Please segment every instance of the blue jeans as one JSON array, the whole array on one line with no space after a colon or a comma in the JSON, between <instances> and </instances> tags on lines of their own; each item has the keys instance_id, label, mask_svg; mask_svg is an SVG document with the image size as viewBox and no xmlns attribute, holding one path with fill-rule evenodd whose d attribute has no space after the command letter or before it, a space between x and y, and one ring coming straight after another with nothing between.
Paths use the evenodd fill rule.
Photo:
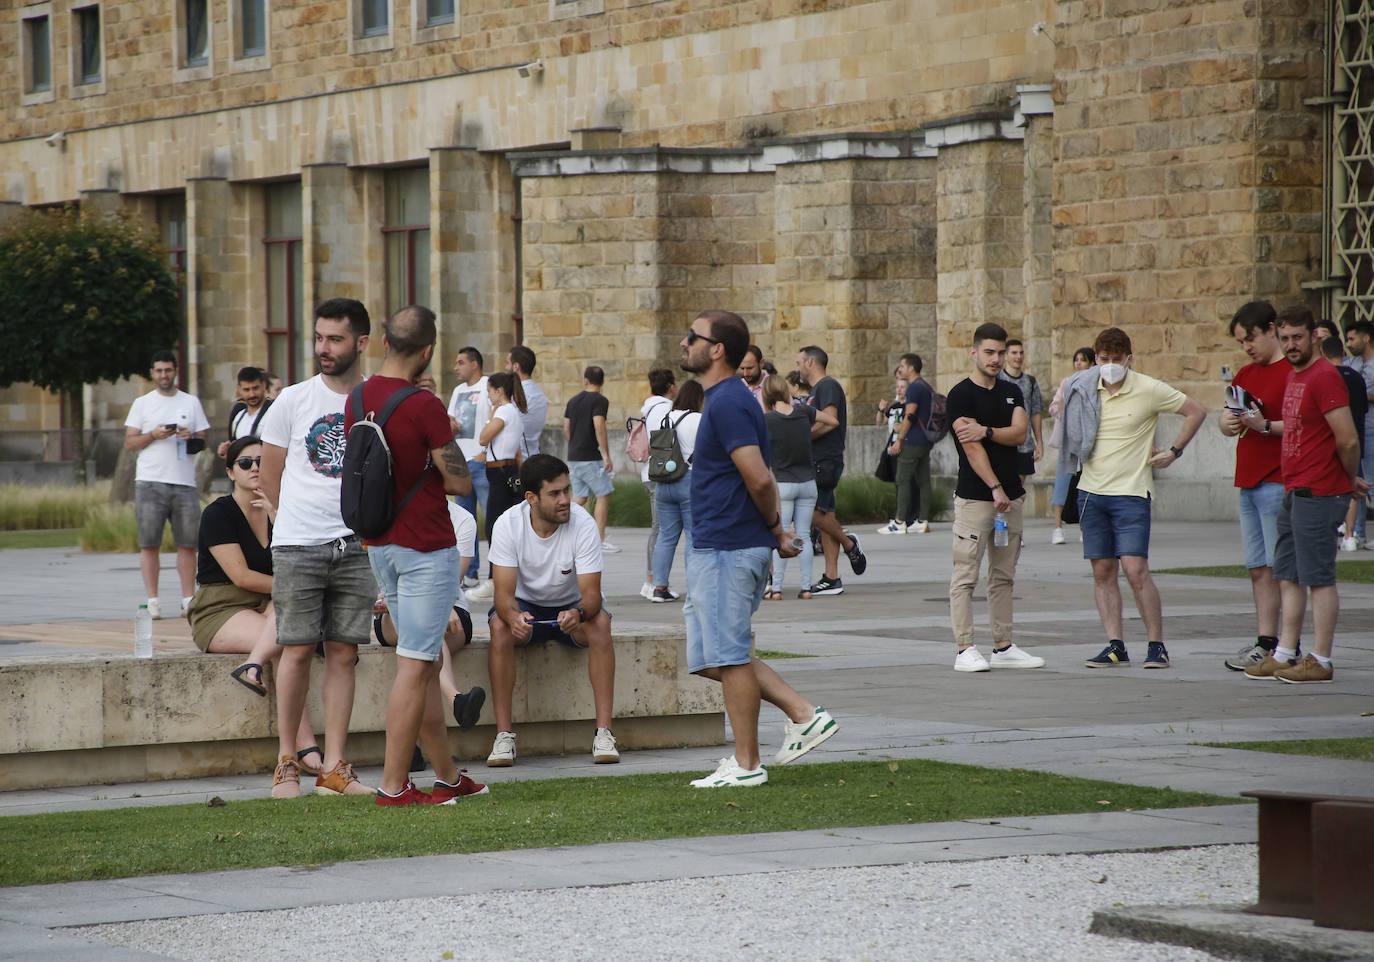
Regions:
<instances>
[{"instance_id":1,"label":"blue jeans","mask_svg":"<svg viewBox=\"0 0 1374 962\"><path fill-rule=\"evenodd\" d=\"M749 664L751 659L751 616L758 607L766 581L771 550L766 547L752 547L734 550L692 549L686 554L687 588L683 612L686 625L689 672L698 673L705 669Z\"/></svg>"},{"instance_id":2,"label":"blue jeans","mask_svg":"<svg viewBox=\"0 0 1374 962\"><path fill-rule=\"evenodd\" d=\"M478 505L485 507L488 495L488 483L483 461L468 460L467 464L472 478L472 492L466 496L455 496L456 503L467 510L477 521L478 517ZM480 534L476 541L472 557L464 576L475 579L479 577Z\"/></svg>"},{"instance_id":3,"label":"blue jeans","mask_svg":"<svg viewBox=\"0 0 1374 962\"><path fill-rule=\"evenodd\" d=\"M1251 488L1241 488L1239 494L1239 516L1243 545L1245 568L1250 569L1273 566L1277 534L1277 519L1284 497L1284 485L1277 482L1265 482Z\"/></svg>"},{"instance_id":4,"label":"blue jeans","mask_svg":"<svg viewBox=\"0 0 1374 962\"><path fill-rule=\"evenodd\" d=\"M691 470L676 482L656 482L655 487L655 499L658 511L659 531L653 554L653 582L655 586L667 587L676 548L680 537L684 542L685 555L692 551L691 529L692 521L692 509L690 491Z\"/></svg>"},{"instance_id":5,"label":"blue jeans","mask_svg":"<svg viewBox=\"0 0 1374 962\"><path fill-rule=\"evenodd\" d=\"M379 589L384 596L398 635L397 656L431 662L439 659L444 635L460 589L459 555L456 547L423 552L393 544L369 546L367 555Z\"/></svg>"},{"instance_id":6,"label":"blue jeans","mask_svg":"<svg viewBox=\"0 0 1374 962\"><path fill-rule=\"evenodd\" d=\"M804 544L798 558L801 569L801 590L809 591L812 586L813 562L812 546L808 534L818 494L815 480L804 482L778 482L781 524L785 530L802 538ZM781 591L788 561L773 551L773 562L772 591Z\"/></svg>"},{"instance_id":7,"label":"blue jeans","mask_svg":"<svg viewBox=\"0 0 1374 962\"><path fill-rule=\"evenodd\" d=\"M1056 476L1053 488L1051 502L1052 506L1062 507L1066 504L1069 486L1072 480L1073 474L1067 470L1059 470Z\"/></svg>"}]
</instances>

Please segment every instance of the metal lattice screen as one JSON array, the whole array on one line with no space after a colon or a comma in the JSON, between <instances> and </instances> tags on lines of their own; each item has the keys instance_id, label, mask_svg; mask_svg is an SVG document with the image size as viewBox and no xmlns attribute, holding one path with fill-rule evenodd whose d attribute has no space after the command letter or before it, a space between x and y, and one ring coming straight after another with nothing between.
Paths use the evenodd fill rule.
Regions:
<instances>
[{"instance_id":1,"label":"metal lattice screen","mask_svg":"<svg viewBox=\"0 0 1374 962\"><path fill-rule=\"evenodd\" d=\"M1344 330L1351 322L1374 319L1374 0L1330 0L1327 54L1331 118L1328 206L1330 250L1328 270L1329 317Z\"/></svg>"}]
</instances>

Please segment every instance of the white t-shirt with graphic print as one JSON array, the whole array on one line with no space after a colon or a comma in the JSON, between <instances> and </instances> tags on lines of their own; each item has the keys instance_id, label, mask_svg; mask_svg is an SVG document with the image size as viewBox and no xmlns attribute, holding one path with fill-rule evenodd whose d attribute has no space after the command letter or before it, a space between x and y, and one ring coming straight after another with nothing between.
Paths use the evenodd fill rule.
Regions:
<instances>
[{"instance_id":1,"label":"white t-shirt with graphic print","mask_svg":"<svg viewBox=\"0 0 1374 962\"><path fill-rule=\"evenodd\" d=\"M474 384L459 384L452 393L448 408L448 414L458 422L455 438L465 458L470 461L482 456L483 447L478 438L482 429L489 420L491 409L488 391L488 377L484 375Z\"/></svg>"},{"instance_id":2,"label":"white t-shirt with graphic print","mask_svg":"<svg viewBox=\"0 0 1374 962\"><path fill-rule=\"evenodd\" d=\"M263 442L287 449L272 545L306 546L324 544L353 534L341 518L340 495L342 466L346 440L344 425L348 394L337 394L325 384L321 374L283 389L259 425Z\"/></svg>"}]
</instances>

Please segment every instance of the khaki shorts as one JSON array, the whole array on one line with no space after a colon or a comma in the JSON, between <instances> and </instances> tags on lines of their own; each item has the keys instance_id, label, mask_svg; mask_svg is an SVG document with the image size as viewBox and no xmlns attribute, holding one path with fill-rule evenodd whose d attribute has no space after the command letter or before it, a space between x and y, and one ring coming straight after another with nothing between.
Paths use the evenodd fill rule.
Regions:
<instances>
[{"instance_id":1,"label":"khaki shorts","mask_svg":"<svg viewBox=\"0 0 1374 962\"><path fill-rule=\"evenodd\" d=\"M231 617L241 611L251 610L263 615L271 601L271 596L241 588L231 583L199 585L187 611L194 642L202 652L207 651L216 634Z\"/></svg>"}]
</instances>

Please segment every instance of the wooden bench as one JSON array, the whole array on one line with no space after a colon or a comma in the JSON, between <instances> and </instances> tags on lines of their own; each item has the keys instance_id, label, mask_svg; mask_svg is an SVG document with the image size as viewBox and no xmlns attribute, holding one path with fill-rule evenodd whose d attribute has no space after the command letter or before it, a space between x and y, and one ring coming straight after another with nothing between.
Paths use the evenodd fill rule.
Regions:
<instances>
[{"instance_id":1,"label":"wooden bench","mask_svg":"<svg viewBox=\"0 0 1374 962\"><path fill-rule=\"evenodd\" d=\"M1259 800L1259 902L1248 910L1260 914L1312 919L1317 925L1374 932L1374 798L1271 791L1248 791L1240 794Z\"/></svg>"}]
</instances>

